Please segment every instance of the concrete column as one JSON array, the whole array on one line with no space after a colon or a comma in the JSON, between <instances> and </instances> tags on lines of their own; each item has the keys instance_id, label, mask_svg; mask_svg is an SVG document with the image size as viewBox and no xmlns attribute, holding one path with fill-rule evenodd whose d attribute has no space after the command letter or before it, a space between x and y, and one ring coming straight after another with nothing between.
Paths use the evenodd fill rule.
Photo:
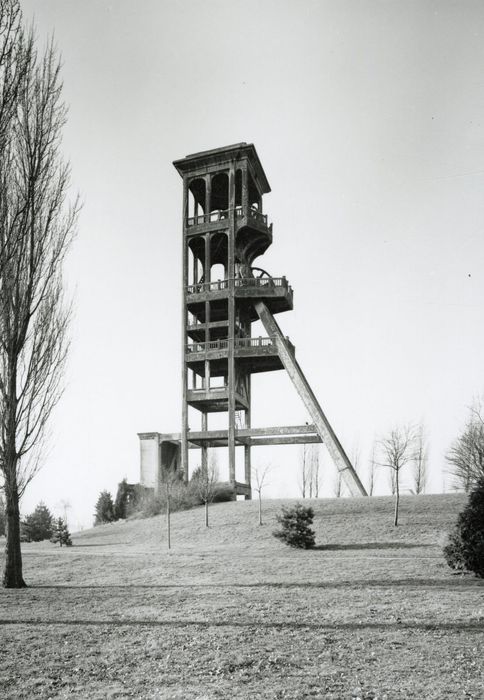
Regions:
<instances>
[{"instance_id":1,"label":"concrete column","mask_svg":"<svg viewBox=\"0 0 484 700\"><path fill-rule=\"evenodd\" d=\"M206 178L206 201L205 214L209 217L211 209L211 175L207 175Z\"/></svg>"},{"instance_id":2,"label":"concrete column","mask_svg":"<svg viewBox=\"0 0 484 700\"><path fill-rule=\"evenodd\" d=\"M248 171L246 163L242 170L242 209L244 216L247 212L248 208Z\"/></svg>"},{"instance_id":3,"label":"concrete column","mask_svg":"<svg viewBox=\"0 0 484 700\"><path fill-rule=\"evenodd\" d=\"M185 356L185 349L187 342L187 332L186 334L187 320L186 291L188 283L188 247L186 239L186 215L188 207L188 184L186 178L184 178L183 187L183 204L184 212L182 238L182 378L182 421L181 444L181 469L186 482L188 478L189 463L188 458L188 442L187 438L188 430L188 424L187 383L188 379L187 374L187 366Z\"/></svg>"},{"instance_id":4,"label":"concrete column","mask_svg":"<svg viewBox=\"0 0 484 700\"><path fill-rule=\"evenodd\" d=\"M208 464L208 449L204 443L201 449L201 462L202 472L205 473L207 472ZM202 432L206 432L208 428L208 417L206 412L202 412L201 421L201 426Z\"/></svg>"},{"instance_id":5,"label":"concrete column","mask_svg":"<svg viewBox=\"0 0 484 700\"><path fill-rule=\"evenodd\" d=\"M235 467L236 463L235 450L235 371L234 348L235 326L235 288L234 284L235 268L235 166L236 164L232 163L229 176L229 223L228 258L227 277L229 280L228 309L228 420L228 446L229 468L229 479L231 483L235 483Z\"/></svg>"},{"instance_id":6,"label":"concrete column","mask_svg":"<svg viewBox=\"0 0 484 700\"><path fill-rule=\"evenodd\" d=\"M245 482L250 488L251 482L251 449L250 445L244 445L244 460L245 478ZM245 427L250 429L251 425L251 376L252 375L248 374L247 379L247 391L246 391L249 407L245 412ZM248 500L252 497L246 495L244 500Z\"/></svg>"},{"instance_id":7,"label":"concrete column","mask_svg":"<svg viewBox=\"0 0 484 700\"><path fill-rule=\"evenodd\" d=\"M211 234L207 233L205 236L205 282L211 282L210 268L211 266ZM209 324L210 322L210 302L206 300L205 305L205 342L209 342L210 338ZM206 359L204 370L204 389L210 389L210 362Z\"/></svg>"}]
</instances>

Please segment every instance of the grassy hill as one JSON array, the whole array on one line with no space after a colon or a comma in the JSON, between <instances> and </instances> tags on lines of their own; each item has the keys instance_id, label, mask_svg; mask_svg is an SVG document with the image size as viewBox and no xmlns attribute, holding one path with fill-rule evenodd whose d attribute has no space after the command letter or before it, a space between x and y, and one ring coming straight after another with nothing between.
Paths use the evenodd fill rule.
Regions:
<instances>
[{"instance_id":1,"label":"grassy hill","mask_svg":"<svg viewBox=\"0 0 484 700\"><path fill-rule=\"evenodd\" d=\"M74 535L74 547L61 549L49 543L24 544L25 577L30 587L24 591L2 591L0 618L7 658L0 673L0 696L7 698L304 698L483 698L484 582L468 575L455 575L445 566L440 549L466 498L461 495L403 497L399 528L392 527L392 498L309 500L315 511L316 549L308 551L292 550L271 536L283 501L266 501L263 505L264 526L259 527L256 501L211 505L209 529L205 528L202 508L172 515L172 549L167 551L164 516L105 525Z\"/></svg>"}]
</instances>

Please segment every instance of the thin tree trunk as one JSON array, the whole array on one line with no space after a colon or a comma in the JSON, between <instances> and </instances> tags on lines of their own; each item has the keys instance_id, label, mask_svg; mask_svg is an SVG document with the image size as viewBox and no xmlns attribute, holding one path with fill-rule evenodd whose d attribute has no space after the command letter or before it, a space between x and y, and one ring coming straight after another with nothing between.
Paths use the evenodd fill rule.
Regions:
<instances>
[{"instance_id":1,"label":"thin tree trunk","mask_svg":"<svg viewBox=\"0 0 484 700\"><path fill-rule=\"evenodd\" d=\"M205 501L205 526L208 527L209 527L209 523L208 506L208 501Z\"/></svg>"},{"instance_id":2,"label":"thin tree trunk","mask_svg":"<svg viewBox=\"0 0 484 700\"><path fill-rule=\"evenodd\" d=\"M166 509L166 515L167 537L167 544L169 550L171 547L171 521L170 517L171 513L170 512L170 495L168 492L167 496Z\"/></svg>"},{"instance_id":3,"label":"thin tree trunk","mask_svg":"<svg viewBox=\"0 0 484 700\"><path fill-rule=\"evenodd\" d=\"M399 504L399 473L396 469L395 472L395 507L394 522L394 526L398 526Z\"/></svg>"},{"instance_id":4,"label":"thin tree trunk","mask_svg":"<svg viewBox=\"0 0 484 700\"><path fill-rule=\"evenodd\" d=\"M259 525L262 525L262 510L261 495L261 491L259 490L258 498L259 502Z\"/></svg>"}]
</instances>

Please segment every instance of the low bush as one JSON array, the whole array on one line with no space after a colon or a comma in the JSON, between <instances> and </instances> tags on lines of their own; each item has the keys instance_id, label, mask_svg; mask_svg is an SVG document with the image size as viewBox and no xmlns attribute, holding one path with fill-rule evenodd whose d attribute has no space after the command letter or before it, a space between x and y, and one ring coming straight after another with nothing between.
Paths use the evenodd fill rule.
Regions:
<instances>
[{"instance_id":1,"label":"low bush","mask_svg":"<svg viewBox=\"0 0 484 700\"><path fill-rule=\"evenodd\" d=\"M278 538L290 546L294 547L307 549L313 547L315 543L315 534L311 527L315 513L311 507L306 507L299 504L290 508L283 507L281 514L276 516L277 522L281 525L281 529L273 532L274 537Z\"/></svg>"},{"instance_id":2,"label":"low bush","mask_svg":"<svg viewBox=\"0 0 484 700\"><path fill-rule=\"evenodd\" d=\"M71 536L68 527L67 523L64 519L59 517L54 524L53 530L53 534L51 540L52 543L59 543L62 548L63 545L68 546L72 546Z\"/></svg>"},{"instance_id":3,"label":"low bush","mask_svg":"<svg viewBox=\"0 0 484 700\"><path fill-rule=\"evenodd\" d=\"M455 570L473 572L477 577L484 578L484 478L481 478L469 495L468 503L458 517L456 526L449 536L449 542L444 548L444 556L449 566Z\"/></svg>"},{"instance_id":4,"label":"low bush","mask_svg":"<svg viewBox=\"0 0 484 700\"><path fill-rule=\"evenodd\" d=\"M192 482L186 483L182 481L176 481L170 485L170 510L173 512L185 510L202 505L205 502L201 499L200 495ZM167 499L166 489L163 489L157 496L153 492L145 494L136 505L136 508L129 517L134 518L152 517L166 511ZM214 485L213 502L224 502L233 500L234 494L231 484L218 482Z\"/></svg>"}]
</instances>

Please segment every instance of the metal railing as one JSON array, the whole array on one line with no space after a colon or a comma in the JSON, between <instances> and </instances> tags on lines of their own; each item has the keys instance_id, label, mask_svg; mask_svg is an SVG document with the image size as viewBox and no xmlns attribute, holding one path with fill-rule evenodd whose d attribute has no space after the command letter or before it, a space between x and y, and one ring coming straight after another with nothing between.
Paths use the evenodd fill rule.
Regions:
<instances>
[{"instance_id":1,"label":"metal railing","mask_svg":"<svg viewBox=\"0 0 484 700\"><path fill-rule=\"evenodd\" d=\"M228 288L231 281L234 281L234 286L238 288L265 288L276 287L288 289L290 288L286 278L261 277L257 278L249 277L244 278L240 278L220 280L214 282L193 284L187 287L187 293L190 294L223 290Z\"/></svg>"},{"instance_id":2,"label":"metal railing","mask_svg":"<svg viewBox=\"0 0 484 700\"><path fill-rule=\"evenodd\" d=\"M231 209L224 210L216 210L206 214L201 214L187 218L187 226L189 227L206 224L223 220L227 220L229 217ZM253 207L249 207L245 212L242 206L237 206L234 211L236 218L241 218L246 215L267 228L268 222L267 215L262 214L259 210Z\"/></svg>"}]
</instances>

